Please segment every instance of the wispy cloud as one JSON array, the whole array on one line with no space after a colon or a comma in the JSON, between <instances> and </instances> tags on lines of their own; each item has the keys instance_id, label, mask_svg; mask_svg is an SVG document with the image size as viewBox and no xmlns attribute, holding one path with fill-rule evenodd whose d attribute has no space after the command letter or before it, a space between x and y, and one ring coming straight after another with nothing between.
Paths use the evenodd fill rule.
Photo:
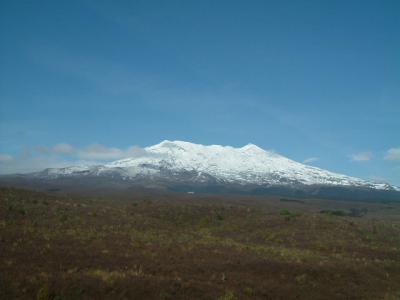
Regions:
<instances>
[{"instance_id":1,"label":"wispy cloud","mask_svg":"<svg viewBox=\"0 0 400 300\"><path fill-rule=\"evenodd\" d=\"M50 168L65 167L72 164L71 163L59 157L46 156L46 155L33 156L22 154L15 157L11 160L4 161L0 161L0 174L28 173L31 172L42 170L46 168Z\"/></svg>"},{"instance_id":2,"label":"wispy cloud","mask_svg":"<svg viewBox=\"0 0 400 300\"><path fill-rule=\"evenodd\" d=\"M0 163L3 162L9 162L13 160L13 157L11 155L5 154L0 154Z\"/></svg>"},{"instance_id":3,"label":"wispy cloud","mask_svg":"<svg viewBox=\"0 0 400 300\"><path fill-rule=\"evenodd\" d=\"M371 152L361 152L351 155L352 162L353 161L360 162L367 161L371 160L373 156Z\"/></svg>"},{"instance_id":4,"label":"wispy cloud","mask_svg":"<svg viewBox=\"0 0 400 300\"><path fill-rule=\"evenodd\" d=\"M155 155L138 146L133 146L125 148L109 147L99 144L93 144L82 148L78 148L66 143L61 143L50 147L38 146L33 149L24 149L20 154L13 156L6 154L0 154L0 174L33 172L47 168L53 168L84 164L87 165L94 165L112 161L129 157L140 157L153 156Z\"/></svg>"},{"instance_id":5,"label":"wispy cloud","mask_svg":"<svg viewBox=\"0 0 400 300\"><path fill-rule=\"evenodd\" d=\"M114 147L107 147L103 145L99 144L94 144L88 146L83 149L78 151L78 157L84 159L104 161L111 160L119 159L123 158L130 157L146 156L148 153L142 148L136 146L132 146L125 149L122 149Z\"/></svg>"},{"instance_id":6,"label":"wispy cloud","mask_svg":"<svg viewBox=\"0 0 400 300\"><path fill-rule=\"evenodd\" d=\"M369 176L369 180L370 180L376 183L385 183L389 182L384 178L379 176L371 175L373 176Z\"/></svg>"},{"instance_id":7,"label":"wispy cloud","mask_svg":"<svg viewBox=\"0 0 400 300\"><path fill-rule=\"evenodd\" d=\"M400 160L400 148L390 148L386 153L384 157L385 160Z\"/></svg>"},{"instance_id":8,"label":"wispy cloud","mask_svg":"<svg viewBox=\"0 0 400 300\"><path fill-rule=\"evenodd\" d=\"M303 161L304 164L307 164L315 162L319 160L319 158L317 157L312 157L308 158L304 160Z\"/></svg>"},{"instance_id":9,"label":"wispy cloud","mask_svg":"<svg viewBox=\"0 0 400 300\"><path fill-rule=\"evenodd\" d=\"M70 154L74 152L74 148L70 145L66 143L62 143L55 145L52 150L56 153L63 154Z\"/></svg>"},{"instance_id":10,"label":"wispy cloud","mask_svg":"<svg viewBox=\"0 0 400 300\"><path fill-rule=\"evenodd\" d=\"M33 44L30 49L30 54L32 59L45 67L63 74L72 76L86 84L88 84L95 88L112 96L130 95L129 96L145 93L146 94L159 89L159 84L153 78L142 73L135 72L132 68L127 67L126 65L99 58L67 51L60 47L50 44L41 44L39 45Z\"/></svg>"}]
</instances>

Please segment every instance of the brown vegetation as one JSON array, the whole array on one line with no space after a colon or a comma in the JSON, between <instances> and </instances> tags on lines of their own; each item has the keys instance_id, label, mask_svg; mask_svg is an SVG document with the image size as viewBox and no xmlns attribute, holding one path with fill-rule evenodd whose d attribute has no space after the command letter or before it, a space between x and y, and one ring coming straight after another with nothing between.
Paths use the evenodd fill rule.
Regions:
<instances>
[{"instance_id":1,"label":"brown vegetation","mask_svg":"<svg viewBox=\"0 0 400 300\"><path fill-rule=\"evenodd\" d=\"M400 203L357 203L320 200L285 201L271 198L228 196L208 196L169 194L153 196L136 194L130 196L106 198L56 196L28 191L2 188L0 194L0 298L5 299L246 299L400 299ZM325 213L320 211L362 211L367 213L357 216L349 214Z\"/></svg>"}]
</instances>

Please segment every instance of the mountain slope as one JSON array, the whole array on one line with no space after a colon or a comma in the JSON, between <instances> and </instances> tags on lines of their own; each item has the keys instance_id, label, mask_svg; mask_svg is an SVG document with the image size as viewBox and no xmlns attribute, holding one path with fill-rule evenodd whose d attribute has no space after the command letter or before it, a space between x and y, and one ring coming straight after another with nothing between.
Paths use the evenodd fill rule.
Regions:
<instances>
[{"instance_id":1,"label":"mountain slope","mask_svg":"<svg viewBox=\"0 0 400 300\"><path fill-rule=\"evenodd\" d=\"M104 165L94 166L79 166L57 169L48 169L32 175L47 179L63 177L90 176L103 176L116 177L129 181L134 181L146 179L151 180L160 180L186 182L203 184L212 183L236 185L275 186L336 186L366 188L370 189L400 191L399 188L383 183L375 183L352 177L331 172L296 162L273 152L264 150L252 144L239 148L215 145L206 146L182 141L164 141L159 144L145 148L144 155L115 161Z\"/></svg>"}]
</instances>

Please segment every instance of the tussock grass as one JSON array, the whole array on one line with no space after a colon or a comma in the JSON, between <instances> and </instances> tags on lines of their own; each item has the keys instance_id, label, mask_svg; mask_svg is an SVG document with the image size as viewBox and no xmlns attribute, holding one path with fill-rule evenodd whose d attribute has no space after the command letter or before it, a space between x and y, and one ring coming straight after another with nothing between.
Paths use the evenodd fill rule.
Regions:
<instances>
[{"instance_id":1,"label":"tussock grass","mask_svg":"<svg viewBox=\"0 0 400 300\"><path fill-rule=\"evenodd\" d=\"M324 200L283 201L279 199L224 196L140 195L122 198L100 198L60 196L56 197L36 192L12 189L0 189L0 299L22 298L53 299L398 299L400 290L400 204L368 203L333 202ZM321 213L321 211L340 211L353 213Z\"/></svg>"}]
</instances>

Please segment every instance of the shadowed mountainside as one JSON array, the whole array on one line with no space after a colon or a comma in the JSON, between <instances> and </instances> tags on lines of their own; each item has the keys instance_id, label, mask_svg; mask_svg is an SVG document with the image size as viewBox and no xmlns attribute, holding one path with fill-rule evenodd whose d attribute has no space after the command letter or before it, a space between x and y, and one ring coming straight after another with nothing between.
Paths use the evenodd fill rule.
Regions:
<instances>
[{"instance_id":1,"label":"shadowed mountainside","mask_svg":"<svg viewBox=\"0 0 400 300\"><path fill-rule=\"evenodd\" d=\"M118 194L133 191L146 191L152 193L157 193L166 191L187 193L192 192L204 194L222 194L255 195L309 198L318 198L342 200L357 201L400 201L400 192L393 190L388 190L372 189L364 187L338 186L316 185L276 185L270 186L229 184L225 183L220 183L214 180L201 183L195 183L182 177L179 181L175 178L171 180L167 178L151 178L143 177L132 180L126 180L120 177L98 176L70 177L59 177L51 179L39 177L34 177L23 175L4 175L0 177L0 187L10 187L27 188L47 192L53 192L67 194L86 194L90 195L113 194Z\"/></svg>"}]
</instances>

